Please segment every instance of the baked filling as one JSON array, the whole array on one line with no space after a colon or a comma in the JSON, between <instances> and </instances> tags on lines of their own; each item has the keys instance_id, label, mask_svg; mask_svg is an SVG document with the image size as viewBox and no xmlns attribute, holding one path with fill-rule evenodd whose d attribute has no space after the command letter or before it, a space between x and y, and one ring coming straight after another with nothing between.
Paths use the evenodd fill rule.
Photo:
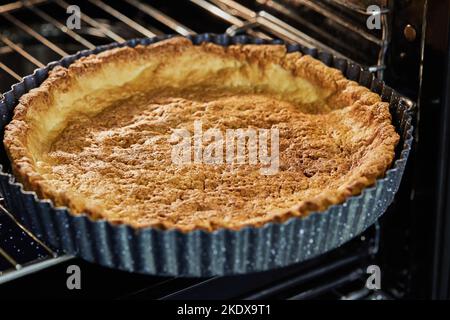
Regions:
<instances>
[{"instance_id":1,"label":"baked filling","mask_svg":"<svg viewBox=\"0 0 450 320\"><path fill-rule=\"evenodd\" d=\"M286 52L284 46L268 45L241 45L222 47L213 44L193 45L185 38L173 38L153 45L116 49L78 60L68 68L56 67L43 84L23 97L15 110L14 120L7 127L4 141L17 179L23 183L26 189L36 191L40 197L50 199L58 206L68 206L73 214L84 213L116 223L125 223L137 227L177 228L186 232L197 228L212 230L222 227L236 229L248 225L258 226L270 221L282 221L294 216L301 216L343 202L348 197L359 193L384 174L392 162L398 137L392 125L387 103L382 102L379 96L343 77L341 73L308 56ZM173 163L173 130L186 130L194 146L195 121L201 121L203 133L211 128L224 133L231 129L279 130L279 162L275 173L261 175L262 162L250 163L249 148L245 149L246 161L239 163L235 160L213 163L198 162ZM214 139L204 139L199 143L203 152Z\"/></svg>"}]
</instances>

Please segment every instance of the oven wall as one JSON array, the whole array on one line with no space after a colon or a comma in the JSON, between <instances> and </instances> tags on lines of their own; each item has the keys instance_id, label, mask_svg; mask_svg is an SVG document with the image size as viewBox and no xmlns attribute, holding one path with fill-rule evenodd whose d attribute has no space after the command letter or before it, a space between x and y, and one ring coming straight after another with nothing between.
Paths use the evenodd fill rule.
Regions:
<instances>
[{"instance_id":1,"label":"oven wall","mask_svg":"<svg viewBox=\"0 0 450 320\"><path fill-rule=\"evenodd\" d=\"M446 8L430 6L429 26L427 30L428 40L425 53L428 58L428 62L436 56L441 63L434 65L435 70L427 70L424 74L424 89L421 99L424 107L435 108L438 115L437 121L430 121L428 129L431 136L433 123L439 124L438 137L426 143L432 146L437 141L437 168L436 205L433 223L433 235L431 240L433 244L433 257L431 265L431 297L435 299L450 299L450 170L449 166L450 162L450 36L449 27L450 5L446 1ZM443 81L439 86L436 77L441 77ZM442 6L444 1L437 1Z\"/></svg>"},{"instance_id":2,"label":"oven wall","mask_svg":"<svg viewBox=\"0 0 450 320\"><path fill-rule=\"evenodd\" d=\"M401 26L411 23L417 28L417 39L411 43L403 42L398 46L403 50L396 53L399 57L403 51L407 54L406 59L413 59L417 68L415 73L405 69L410 63L403 64L393 58L393 70L410 78L407 88L412 89L417 88L417 112L414 150L410 159L409 167L404 184L409 185L408 191L400 193L397 216L404 221L389 228L384 228L385 232L390 233L391 245L400 242L404 247L397 254L405 266L397 270L400 279L402 273L406 281L406 297L415 298L448 298L449 255L450 214L448 198L449 190L449 123L450 119L449 100L449 28L450 6L448 0L429 0L425 1L410 1L412 7L402 8L396 12L410 18L410 21L399 22ZM424 8L423 15L417 6L421 2ZM393 252L392 247L387 245L384 251ZM391 257L393 253L388 253L384 257ZM406 82L398 82L399 87Z\"/></svg>"}]
</instances>

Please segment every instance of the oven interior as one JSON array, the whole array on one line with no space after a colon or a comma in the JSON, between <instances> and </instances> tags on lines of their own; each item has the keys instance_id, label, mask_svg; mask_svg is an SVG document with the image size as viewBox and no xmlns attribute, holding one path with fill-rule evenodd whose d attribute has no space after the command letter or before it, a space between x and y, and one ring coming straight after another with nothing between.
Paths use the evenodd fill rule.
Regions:
<instances>
[{"instance_id":1,"label":"oven interior","mask_svg":"<svg viewBox=\"0 0 450 320\"><path fill-rule=\"evenodd\" d=\"M93 265L69 256L58 256L16 220L4 205L0 205L0 296L81 297L188 299L386 299L429 296L448 293L448 282L436 279L449 272L441 253L444 240L435 238L436 227L447 224L445 200L440 208L428 205L446 184L439 185L435 174L426 175L421 169L439 170L438 161L446 149L445 145L430 152L429 142L442 136L438 130L430 132L434 122L444 110L441 87L425 84L425 79L433 78L434 83L444 84L446 74L442 67L447 58L448 1L369 1L381 8L377 15L368 14L366 1L328 0L201 0L163 1L123 0L119 1L89 0L75 2L81 11L81 30L66 28L70 3L65 0L31 0L27 1L2 1L0 5L0 92L4 92L35 69L69 54L103 44L139 37L150 37L167 33L185 35L204 32L251 35L263 38L278 38L327 51L350 60L375 73L392 87L410 98L417 123L416 140L422 139L413 153L398 196L382 219L363 234L345 245L327 254L288 268L256 274L203 279L193 278L170 278L130 274ZM78 264L84 273L82 292L67 290L65 283L67 265ZM365 287L367 265L378 264L383 271L382 290L372 291ZM445 30L439 35L427 36L437 23ZM377 18L380 28L368 29L367 20ZM423 223L421 210L428 210L430 218ZM425 263L424 258L433 259L432 267ZM432 272L429 268L440 268L441 272Z\"/></svg>"}]
</instances>

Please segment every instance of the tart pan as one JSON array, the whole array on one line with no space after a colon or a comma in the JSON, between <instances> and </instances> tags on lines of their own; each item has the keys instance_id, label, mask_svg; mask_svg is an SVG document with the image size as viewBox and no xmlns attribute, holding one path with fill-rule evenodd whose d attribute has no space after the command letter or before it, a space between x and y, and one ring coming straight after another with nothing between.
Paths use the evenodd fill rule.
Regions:
<instances>
[{"instance_id":1,"label":"tart pan","mask_svg":"<svg viewBox=\"0 0 450 320\"><path fill-rule=\"evenodd\" d=\"M55 207L50 200L39 199L35 192L24 190L11 173L9 160L1 149L0 176L0 190L10 211L26 226L41 239L60 253L64 252L104 266L134 272L165 276L206 276L240 274L268 270L304 261L338 247L359 234L376 221L386 210L398 189L412 143L411 106L401 96L355 64L327 53L295 44L286 44L288 52L299 51L317 58L327 65L341 70L345 76L381 95L383 101L389 102L394 125L400 137L394 162L383 178L377 180L375 185L364 189L360 195L350 197L342 204L332 206L322 212L316 212L302 218L294 217L282 223L268 223L261 227L247 227L237 230L221 229L211 232L196 230L185 233L178 230L162 230L155 228L134 229L127 225L117 225L104 220L93 220L85 214L72 215L66 207ZM26 77L9 91L0 102L0 129L2 141L5 126L11 121L14 109L20 97L43 82L52 68L59 65L66 67L81 57L122 46L148 45L172 37L168 36L131 40L121 44L115 43L80 52L36 70L32 75ZM246 36L234 36L207 34L201 34L187 37L195 44L210 42L225 46L232 44L284 44L279 40L269 41Z\"/></svg>"}]
</instances>

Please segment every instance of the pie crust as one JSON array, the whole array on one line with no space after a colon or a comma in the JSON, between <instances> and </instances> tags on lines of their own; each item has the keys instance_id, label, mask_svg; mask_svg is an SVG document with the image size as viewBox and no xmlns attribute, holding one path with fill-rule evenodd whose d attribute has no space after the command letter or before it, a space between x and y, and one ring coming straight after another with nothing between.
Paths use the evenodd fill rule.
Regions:
<instances>
[{"instance_id":1,"label":"pie crust","mask_svg":"<svg viewBox=\"0 0 450 320\"><path fill-rule=\"evenodd\" d=\"M299 217L342 203L350 196L356 195L382 177L393 161L399 137L392 124L388 103L382 102L380 96L344 77L341 72L298 52L287 53L283 45L233 45L225 47L209 43L194 45L186 38L177 37L147 46L117 48L77 60L67 68L55 67L42 85L23 96L15 109L13 119L6 128L4 142L15 176L27 190L35 191L39 197L52 200L55 205L68 207L73 214L85 213L94 219L105 219L113 223L123 223L136 227L175 228L184 231L202 229L210 231L222 228L238 229L244 226L259 226L271 221L284 221L291 217ZM174 129L183 128L192 133L195 120L202 120L203 130L214 128L222 130L241 128L279 129L280 164L278 174L260 175L261 164L212 164L204 163L174 164L172 160L170 136Z\"/></svg>"}]
</instances>

